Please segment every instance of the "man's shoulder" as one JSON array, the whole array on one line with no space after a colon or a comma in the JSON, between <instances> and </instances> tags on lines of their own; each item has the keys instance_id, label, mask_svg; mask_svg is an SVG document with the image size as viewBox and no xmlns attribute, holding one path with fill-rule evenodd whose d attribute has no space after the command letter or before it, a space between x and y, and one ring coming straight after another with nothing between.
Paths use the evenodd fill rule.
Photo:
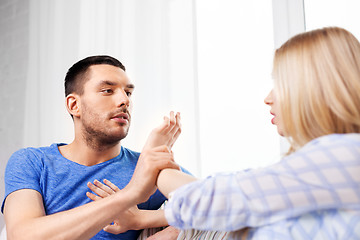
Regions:
<instances>
[{"instance_id":1,"label":"man's shoulder","mask_svg":"<svg viewBox=\"0 0 360 240\"><path fill-rule=\"evenodd\" d=\"M122 146L121 148L122 148L123 155L126 157L130 158L134 158L138 159L140 155L140 152L134 151Z\"/></svg>"},{"instance_id":2,"label":"man's shoulder","mask_svg":"<svg viewBox=\"0 0 360 240\"><path fill-rule=\"evenodd\" d=\"M22 159L41 159L45 156L50 155L56 155L57 153L57 148L58 144L55 143L49 146L37 147L28 147L22 148L14 152L11 156L9 160L9 161L13 160Z\"/></svg>"}]
</instances>

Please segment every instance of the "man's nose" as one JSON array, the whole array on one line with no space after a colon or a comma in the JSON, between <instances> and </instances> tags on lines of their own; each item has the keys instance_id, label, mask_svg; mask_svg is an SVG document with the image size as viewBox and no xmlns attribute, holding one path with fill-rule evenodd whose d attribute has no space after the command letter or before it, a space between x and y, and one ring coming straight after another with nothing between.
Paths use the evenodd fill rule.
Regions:
<instances>
[{"instance_id":1,"label":"man's nose","mask_svg":"<svg viewBox=\"0 0 360 240\"><path fill-rule=\"evenodd\" d=\"M130 99L126 92L122 90L118 92L117 97L117 105L118 107L122 107L124 106L129 107L130 105Z\"/></svg>"}]
</instances>

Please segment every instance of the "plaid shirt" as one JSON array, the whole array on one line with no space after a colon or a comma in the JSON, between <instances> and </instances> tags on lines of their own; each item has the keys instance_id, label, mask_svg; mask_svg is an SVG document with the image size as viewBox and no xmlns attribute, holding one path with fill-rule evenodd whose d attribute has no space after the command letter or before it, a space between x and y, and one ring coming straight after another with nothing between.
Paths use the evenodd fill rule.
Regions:
<instances>
[{"instance_id":1,"label":"plaid shirt","mask_svg":"<svg viewBox=\"0 0 360 240\"><path fill-rule=\"evenodd\" d=\"M251 227L246 238L254 239L360 239L360 134L332 134L315 139L296 152L284 158L277 164L264 168L227 174L219 174L184 186L173 192L165 208L165 215L170 225L183 229L217 230L222 231L233 231L247 227Z\"/></svg>"}]
</instances>

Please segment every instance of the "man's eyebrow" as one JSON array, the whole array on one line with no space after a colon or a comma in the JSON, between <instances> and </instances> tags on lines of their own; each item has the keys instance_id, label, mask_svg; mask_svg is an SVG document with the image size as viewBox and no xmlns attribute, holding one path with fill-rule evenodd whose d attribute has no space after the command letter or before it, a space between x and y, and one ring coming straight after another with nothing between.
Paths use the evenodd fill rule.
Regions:
<instances>
[{"instance_id":1,"label":"man's eyebrow","mask_svg":"<svg viewBox=\"0 0 360 240\"><path fill-rule=\"evenodd\" d=\"M130 83L131 84L127 84L126 87L132 89L136 88L135 87L135 85Z\"/></svg>"},{"instance_id":2,"label":"man's eyebrow","mask_svg":"<svg viewBox=\"0 0 360 240\"><path fill-rule=\"evenodd\" d=\"M108 85L113 86L117 85L117 83L109 80L103 80L97 85L101 86L104 85Z\"/></svg>"},{"instance_id":3,"label":"man's eyebrow","mask_svg":"<svg viewBox=\"0 0 360 240\"><path fill-rule=\"evenodd\" d=\"M102 81L97 85L101 86L104 85L115 86L119 84L113 81L108 80L104 80ZM126 88L134 89L135 87L135 85L131 83L130 83L126 85Z\"/></svg>"}]
</instances>

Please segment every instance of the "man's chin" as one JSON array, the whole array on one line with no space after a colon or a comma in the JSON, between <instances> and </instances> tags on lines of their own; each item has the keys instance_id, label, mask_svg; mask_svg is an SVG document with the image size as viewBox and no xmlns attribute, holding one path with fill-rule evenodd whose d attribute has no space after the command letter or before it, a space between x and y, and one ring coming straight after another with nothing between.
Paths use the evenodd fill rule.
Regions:
<instances>
[{"instance_id":1,"label":"man's chin","mask_svg":"<svg viewBox=\"0 0 360 240\"><path fill-rule=\"evenodd\" d=\"M121 132L115 135L114 138L115 139L117 139L117 141L120 141L127 137L128 133L128 131L124 132Z\"/></svg>"},{"instance_id":2,"label":"man's chin","mask_svg":"<svg viewBox=\"0 0 360 240\"><path fill-rule=\"evenodd\" d=\"M104 138L101 140L102 144L102 145L113 146L114 146L120 143L122 139L123 140L126 136L127 135L120 135L118 136L119 135L115 136Z\"/></svg>"}]
</instances>

